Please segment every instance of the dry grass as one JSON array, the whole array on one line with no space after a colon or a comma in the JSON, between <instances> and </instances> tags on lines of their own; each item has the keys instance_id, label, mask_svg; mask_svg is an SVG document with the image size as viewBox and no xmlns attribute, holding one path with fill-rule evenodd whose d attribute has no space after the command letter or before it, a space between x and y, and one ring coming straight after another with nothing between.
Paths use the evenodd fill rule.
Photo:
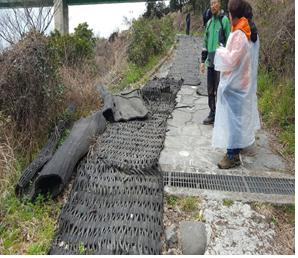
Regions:
<instances>
[{"instance_id":1,"label":"dry grass","mask_svg":"<svg viewBox=\"0 0 298 258\"><path fill-rule=\"evenodd\" d=\"M182 13L178 11L178 12L171 13L170 15L173 19L173 25L174 27L178 32L185 33L186 27L186 22L185 20L187 12L189 8L188 6L187 6L183 8L183 12ZM195 15L194 13L191 9L190 13L191 15L190 30L190 34L195 35L204 30L203 26L201 10L196 10Z\"/></svg>"},{"instance_id":2,"label":"dry grass","mask_svg":"<svg viewBox=\"0 0 298 258\"><path fill-rule=\"evenodd\" d=\"M275 224L276 228L275 230L276 234L275 241L279 249L279 254L286 255L293 255L295 252L295 205L275 205L267 203L252 203L252 207L259 213L265 216L268 222Z\"/></svg>"},{"instance_id":3,"label":"dry grass","mask_svg":"<svg viewBox=\"0 0 298 258\"><path fill-rule=\"evenodd\" d=\"M79 117L88 115L90 111L98 110L101 106L101 102L99 94L96 88L96 78L93 74L93 66L86 64L81 67L72 68L64 66L59 69L59 74L61 82L65 88L65 99L66 103L74 103L77 108L77 114Z\"/></svg>"},{"instance_id":4,"label":"dry grass","mask_svg":"<svg viewBox=\"0 0 298 258\"><path fill-rule=\"evenodd\" d=\"M113 62L110 68L110 70L105 73L100 80L100 83L107 86L112 85L116 85L121 81L123 72L127 66L127 51L129 44L129 31L125 31L118 34L118 35L113 42L109 43L111 50L112 55L108 58L113 61Z\"/></svg>"},{"instance_id":5,"label":"dry grass","mask_svg":"<svg viewBox=\"0 0 298 258\"><path fill-rule=\"evenodd\" d=\"M7 121L6 123L0 123L0 254L46 254L50 247L54 234L55 226L61 207L61 202L47 201L39 198L35 204L25 200L21 201L15 196L15 187L16 183L19 178L21 171L29 161L27 157L16 154L16 148L21 148L25 151L25 146L18 142L14 133L15 129L12 122Z\"/></svg>"},{"instance_id":6,"label":"dry grass","mask_svg":"<svg viewBox=\"0 0 298 258\"><path fill-rule=\"evenodd\" d=\"M100 77L101 76L105 74L111 69L112 65L114 65L115 61L112 45L108 40L104 39L100 39L96 42L95 61L95 62L97 66L97 73Z\"/></svg>"},{"instance_id":7,"label":"dry grass","mask_svg":"<svg viewBox=\"0 0 298 258\"><path fill-rule=\"evenodd\" d=\"M274 71L282 75L286 75L290 78L294 78L295 70L295 1L291 0L265 0L261 1L257 0L248 0L252 5L254 13L254 18L259 31L261 45L260 52L260 61L261 65L265 66L268 71Z\"/></svg>"},{"instance_id":8,"label":"dry grass","mask_svg":"<svg viewBox=\"0 0 298 258\"><path fill-rule=\"evenodd\" d=\"M16 167L17 163L14 151L7 135L3 135L1 139L0 140L0 199L4 199L6 195L8 190L11 186L11 184L13 180L17 175L18 177L17 169Z\"/></svg>"}]
</instances>

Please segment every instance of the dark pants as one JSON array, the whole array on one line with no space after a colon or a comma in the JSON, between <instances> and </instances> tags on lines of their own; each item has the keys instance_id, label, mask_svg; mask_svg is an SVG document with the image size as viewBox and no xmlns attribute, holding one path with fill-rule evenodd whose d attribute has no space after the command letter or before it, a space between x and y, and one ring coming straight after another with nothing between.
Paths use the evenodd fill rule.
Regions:
<instances>
[{"instance_id":1,"label":"dark pants","mask_svg":"<svg viewBox=\"0 0 298 258\"><path fill-rule=\"evenodd\" d=\"M231 160L237 155L240 153L241 149L227 149L227 154L229 159Z\"/></svg>"},{"instance_id":2,"label":"dark pants","mask_svg":"<svg viewBox=\"0 0 298 258\"><path fill-rule=\"evenodd\" d=\"M210 110L210 115L213 116L215 115L216 107L216 100L217 90L219 82L220 76L220 72L214 70L214 67L208 67L207 76L207 83L208 99L208 103Z\"/></svg>"},{"instance_id":3,"label":"dark pants","mask_svg":"<svg viewBox=\"0 0 298 258\"><path fill-rule=\"evenodd\" d=\"M190 33L190 23L186 23L186 35L189 35Z\"/></svg>"}]
</instances>

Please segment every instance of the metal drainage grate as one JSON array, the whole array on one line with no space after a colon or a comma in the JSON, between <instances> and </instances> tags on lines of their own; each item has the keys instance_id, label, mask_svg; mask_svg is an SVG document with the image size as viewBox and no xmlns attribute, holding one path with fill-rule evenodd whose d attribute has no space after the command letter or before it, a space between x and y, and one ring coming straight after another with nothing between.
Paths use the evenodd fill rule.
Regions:
<instances>
[{"instance_id":1,"label":"metal drainage grate","mask_svg":"<svg viewBox=\"0 0 298 258\"><path fill-rule=\"evenodd\" d=\"M267 194L290 195L295 195L295 179L277 178L258 177L242 176L223 175L201 174L193 173L171 172L164 172L163 174L164 186L201 189L234 192L239 192L262 193Z\"/></svg>"}]
</instances>

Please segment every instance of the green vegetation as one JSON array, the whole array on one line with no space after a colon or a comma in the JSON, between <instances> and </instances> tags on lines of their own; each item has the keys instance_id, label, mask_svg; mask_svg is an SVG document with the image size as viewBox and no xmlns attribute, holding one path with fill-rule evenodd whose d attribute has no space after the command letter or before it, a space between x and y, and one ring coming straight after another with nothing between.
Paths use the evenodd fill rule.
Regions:
<instances>
[{"instance_id":1,"label":"green vegetation","mask_svg":"<svg viewBox=\"0 0 298 258\"><path fill-rule=\"evenodd\" d=\"M28 254L32 255L41 254L47 254L49 250L54 234L55 226L61 207L58 203L51 200L47 200L41 196L38 197L35 203L27 201L21 202L13 193L9 193L5 198L1 198L1 203L0 207L1 209L0 232L0 254Z\"/></svg>"},{"instance_id":2,"label":"green vegetation","mask_svg":"<svg viewBox=\"0 0 298 258\"><path fill-rule=\"evenodd\" d=\"M180 197L173 195L166 195L165 197L167 204L168 205L172 207L176 206L177 205L179 200L181 197Z\"/></svg>"},{"instance_id":3,"label":"green vegetation","mask_svg":"<svg viewBox=\"0 0 298 258\"><path fill-rule=\"evenodd\" d=\"M186 197L182 199L181 199L180 203L182 210L186 212L190 212L194 211L198 209L198 203L199 205L198 198L196 197L189 196L191 197Z\"/></svg>"},{"instance_id":4,"label":"green vegetation","mask_svg":"<svg viewBox=\"0 0 298 258\"><path fill-rule=\"evenodd\" d=\"M169 17L165 17L161 19L152 19L150 20L142 18L133 22L131 30L132 34L132 40L128 50L128 57L129 61L133 63L139 67L146 65L149 61L150 57L156 56L163 53L173 44L174 40L174 31L171 18Z\"/></svg>"},{"instance_id":5,"label":"green vegetation","mask_svg":"<svg viewBox=\"0 0 298 258\"><path fill-rule=\"evenodd\" d=\"M229 207L233 205L235 203L231 200L225 199L223 201L223 205Z\"/></svg>"},{"instance_id":6,"label":"green vegetation","mask_svg":"<svg viewBox=\"0 0 298 258\"><path fill-rule=\"evenodd\" d=\"M144 82L148 80L150 78L147 78L146 74L152 70L158 63L162 57L161 53L160 55L149 57L147 64L143 66L139 66L133 63L132 62L128 63L127 67L124 71L122 77L123 77L120 83L115 87L111 87L112 92L118 92L126 88L130 85L132 85L141 81Z\"/></svg>"},{"instance_id":7,"label":"green vegetation","mask_svg":"<svg viewBox=\"0 0 298 258\"><path fill-rule=\"evenodd\" d=\"M294 225L295 225L295 205L293 204L289 204L285 205L274 205L273 207L281 213L283 217L289 224Z\"/></svg>"},{"instance_id":8,"label":"green vegetation","mask_svg":"<svg viewBox=\"0 0 298 258\"><path fill-rule=\"evenodd\" d=\"M51 49L51 52L56 63L60 64L64 64L72 66L80 64L83 60L92 58L94 56L95 44L96 40L91 29L89 29L87 23L83 23L74 28L75 32L71 34L61 35L59 31L56 30L50 34L49 38L49 49Z\"/></svg>"},{"instance_id":9,"label":"green vegetation","mask_svg":"<svg viewBox=\"0 0 298 258\"><path fill-rule=\"evenodd\" d=\"M83 243L80 243L79 248L79 254L81 255L85 254L86 250L86 249Z\"/></svg>"},{"instance_id":10,"label":"green vegetation","mask_svg":"<svg viewBox=\"0 0 298 258\"><path fill-rule=\"evenodd\" d=\"M166 7L164 2L162 1L155 2L151 1L153 2L147 2L146 5L146 11L143 16L144 17L148 19L153 18L161 18L165 15L170 11L168 7Z\"/></svg>"},{"instance_id":11,"label":"green vegetation","mask_svg":"<svg viewBox=\"0 0 298 258\"><path fill-rule=\"evenodd\" d=\"M181 7L180 1L176 0L170 0L170 10L173 11L178 11Z\"/></svg>"},{"instance_id":12,"label":"green vegetation","mask_svg":"<svg viewBox=\"0 0 298 258\"><path fill-rule=\"evenodd\" d=\"M200 200L198 197L190 196L185 197L181 196L171 195L165 195L165 198L167 205L173 209L173 208L177 207L181 208L181 210L189 214L190 213L192 218L197 221L201 221L204 222L206 221L203 215L203 214L202 210L199 210Z\"/></svg>"},{"instance_id":13,"label":"green vegetation","mask_svg":"<svg viewBox=\"0 0 298 258\"><path fill-rule=\"evenodd\" d=\"M279 139L284 146L285 146L284 150L285 154L294 154L295 148L295 92L294 81L289 80L285 79L280 79L275 75L271 73L267 73L262 70L259 73L258 82L259 108L262 115L263 120L268 127L273 127L279 129Z\"/></svg>"},{"instance_id":14,"label":"green vegetation","mask_svg":"<svg viewBox=\"0 0 298 258\"><path fill-rule=\"evenodd\" d=\"M168 206L172 207L179 206L185 212L193 212L197 210L198 210L199 202L199 201L198 197L189 196L185 197L180 197L173 195L166 195L165 198Z\"/></svg>"},{"instance_id":15,"label":"green vegetation","mask_svg":"<svg viewBox=\"0 0 298 258\"><path fill-rule=\"evenodd\" d=\"M164 17L160 19L155 18L149 19L142 18L133 22L131 29L131 41L128 50L128 62L126 67L123 71L120 82L116 85L109 86L112 92L118 92L134 84L142 82L143 83L148 80L147 73L153 69L165 55L168 49L173 45L175 33L173 28L172 19L169 17Z\"/></svg>"},{"instance_id":16,"label":"green vegetation","mask_svg":"<svg viewBox=\"0 0 298 258\"><path fill-rule=\"evenodd\" d=\"M70 134L70 130L69 129L65 129L60 137L57 148L63 144L66 139Z\"/></svg>"},{"instance_id":17,"label":"green vegetation","mask_svg":"<svg viewBox=\"0 0 298 258\"><path fill-rule=\"evenodd\" d=\"M54 234L55 227L61 208L61 203L50 199L49 197L38 196L35 202L33 203L26 199L21 201L15 194L15 187L16 181L20 176L21 172L29 162L22 154L18 160L12 149L7 146L6 149L2 149L5 145L0 141L0 166L1 170L0 177L0 254L6 255L13 254L47 254L49 250Z\"/></svg>"}]
</instances>

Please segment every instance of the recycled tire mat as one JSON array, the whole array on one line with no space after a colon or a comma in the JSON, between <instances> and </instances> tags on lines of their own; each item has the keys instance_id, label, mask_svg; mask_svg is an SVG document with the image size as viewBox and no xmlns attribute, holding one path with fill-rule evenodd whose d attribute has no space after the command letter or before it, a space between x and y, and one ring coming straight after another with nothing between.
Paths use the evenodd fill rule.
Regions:
<instances>
[{"instance_id":1,"label":"recycled tire mat","mask_svg":"<svg viewBox=\"0 0 298 258\"><path fill-rule=\"evenodd\" d=\"M173 64L169 72L169 76L178 79L183 79L185 85L191 85L196 86L200 85L201 81L199 77L199 64L200 50L201 46L198 38L190 36L183 35L179 35L177 39L178 43L177 50L176 48Z\"/></svg>"},{"instance_id":2,"label":"recycled tire mat","mask_svg":"<svg viewBox=\"0 0 298 258\"><path fill-rule=\"evenodd\" d=\"M141 91L149 114L147 120L137 120L115 123L109 123L105 132L98 138L96 143L91 147L87 156L78 164L77 173L69 199L63 208L58 221L58 229L49 254L161 254L163 227L163 181L162 174L158 166L158 161L165 137L166 127L166 119L175 107L175 97L182 84L182 80L178 81L169 78L161 79L156 78L146 84Z\"/></svg>"}]
</instances>

